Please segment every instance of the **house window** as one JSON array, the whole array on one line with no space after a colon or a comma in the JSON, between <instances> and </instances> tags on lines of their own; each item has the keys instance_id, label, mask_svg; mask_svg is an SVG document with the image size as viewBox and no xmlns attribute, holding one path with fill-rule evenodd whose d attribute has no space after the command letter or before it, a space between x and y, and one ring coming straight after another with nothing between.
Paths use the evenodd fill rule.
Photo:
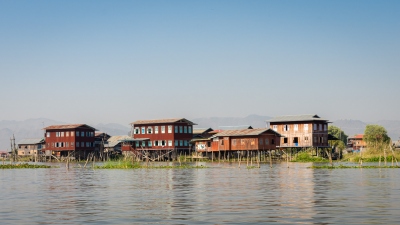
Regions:
<instances>
[{"instance_id":1,"label":"house window","mask_svg":"<svg viewBox=\"0 0 400 225\"><path fill-rule=\"evenodd\" d=\"M187 133L187 126L182 127L184 128L184 133Z\"/></svg>"},{"instance_id":2,"label":"house window","mask_svg":"<svg viewBox=\"0 0 400 225\"><path fill-rule=\"evenodd\" d=\"M147 142L143 141L142 142L142 147L145 147L145 143Z\"/></svg>"},{"instance_id":3,"label":"house window","mask_svg":"<svg viewBox=\"0 0 400 225\"><path fill-rule=\"evenodd\" d=\"M158 146L159 144L158 145L159 141L157 140L155 141L154 142L154 146Z\"/></svg>"},{"instance_id":4,"label":"house window","mask_svg":"<svg viewBox=\"0 0 400 225\"><path fill-rule=\"evenodd\" d=\"M172 126L170 124L168 127L168 133L172 133Z\"/></svg>"},{"instance_id":5,"label":"house window","mask_svg":"<svg viewBox=\"0 0 400 225\"><path fill-rule=\"evenodd\" d=\"M74 135L74 131L71 131L71 137L75 136Z\"/></svg>"},{"instance_id":6,"label":"house window","mask_svg":"<svg viewBox=\"0 0 400 225\"><path fill-rule=\"evenodd\" d=\"M259 139L259 145L263 145L263 139Z\"/></svg>"},{"instance_id":7,"label":"house window","mask_svg":"<svg viewBox=\"0 0 400 225\"><path fill-rule=\"evenodd\" d=\"M139 142L137 140L135 143L136 147L139 147Z\"/></svg>"},{"instance_id":8,"label":"house window","mask_svg":"<svg viewBox=\"0 0 400 225\"><path fill-rule=\"evenodd\" d=\"M277 131L278 130L277 125L274 125L272 126L274 131Z\"/></svg>"},{"instance_id":9,"label":"house window","mask_svg":"<svg viewBox=\"0 0 400 225\"><path fill-rule=\"evenodd\" d=\"M50 137L50 132L47 132L46 135L46 137Z\"/></svg>"},{"instance_id":10,"label":"house window","mask_svg":"<svg viewBox=\"0 0 400 225\"><path fill-rule=\"evenodd\" d=\"M158 126L155 126L155 134L158 134Z\"/></svg>"},{"instance_id":11,"label":"house window","mask_svg":"<svg viewBox=\"0 0 400 225\"><path fill-rule=\"evenodd\" d=\"M168 140L168 146L172 146L172 140Z\"/></svg>"},{"instance_id":12,"label":"house window","mask_svg":"<svg viewBox=\"0 0 400 225\"><path fill-rule=\"evenodd\" d=\"M84 142L81 142L81 147L84 147Z\"/></svg>"},{"instance_id":13,"label":"house window","mask_svg":"<svg viewBox=\"0 0 400 225\"><path fill-rule=\"evenodd\" d=\"M320 137L320 143L324 143L324 138L322 137Z\"/></svg>"},{"instance_id":14,"label":"house window","mask_svg":"<svg viewBox=\"0 0 400 225\"><path fill-rule=\"evenodd\" d=\"M314 137L313 140L314 143L317 143L317 137Z\"/></svg>"},{"instance_id":15,"label":"house window","mask_svg":"<svg viewBox=\"0 0 400 225\"><path fill-rule=\"evenodd\" d=\"M69 137L69 131L66 132L66 137Z\"/></svg>"},{"instance_id":16,"label":"house window","mask_svg":"<svg viewBox=\"0 0 400 225\"><path fill-rule=\"evenodd\" d=\"M82 138L83 137L85 136L85 132L83 130L81 133Z\"/></svg>"},{"instance_id":17,"label":"house window","mask_svg":"<svg viewBox=\"0 0 400 225\"><path fill-rule=\"evenodd\" d=\"M322 130L322 124L319 124L319 130L323 131Z\"/></svg>"},{"instance_id":18,"label":"house window","mask_svg":"<svg viewBox=\"0 0 400 225\"><path fill-rule=\"evenodd\" d=\"M289 125L283 125L283 131L289 131Z\"/></svg>"},{"instance_id":19,"label":"house window","mask_svg":"<svg viewBox=\"0 0 400 225\"><path fill-rule=\"evenodd\" d=\"M147 133L150 134L154 133L153 132L152 127L148 127L147 129Z\"/></svg>"},{"instance_id":20,"label":"house window","mask_svg":"<svg viewBox=\"0 0 400 225\"><path fill-rule=\"evenodd\" d=\"M161 133L165 133L165 126L161 126Z\"/></svg>"},{"instance_id":21,"label":"house window","mask_svg":"<svg viewBox=\"0 0 400 225\"><path fill-rule=\"evenodd\" d=\"M166 145L166 141L164 140L162 140L161 143L162 146L165 146Z\"/></svg>"},{"instance_id":22,"label":"house window","mask_svg":"<svg viewBox=\"0 0 400 225\"><path fill-rule=\"evenodd\" d=\"M184 146L188 146L188 141L186 140L184 140Z\"/></svg>"},{"instance_id":23,"label":"house window","mask_svg":"<svg viewBox=\"0 0 400 225\"><path fill-rule=\"evenodd\" d=\"M306 141L308 141L308 136L305 136L304 139Z\"/></svg>"},{"instance_id":24,"label":"house window","mask_svg":"<svg viewBox=\"0 0 400 225\"><path fill-rule=\"evenodd\" d=\"M327 124L324 124L324 131L327 131Z\"/></svg>"},{"instance_id":25,"label":"house window","mask_svg":"<svg viewBox=\"0 0 400 225\"><path fill-rule=\"evenodd\" d=\"M134 134L139 134L140 133L140 129L137 127L135 127L134 130Z\"/></svg>"},{"instance_id":26,"label":"house window","mask_svg":"<svg viewBox=\"0 0 400 225\"><path fill-rule=\"evenodd\" d=\"M283 138L283 143L286 144L288 143L288 138Z\"/></svg>"},{"instance_id":27,"label":"house window","mask_svg":"<svg viewBox=\"0 0 400 225\"><path fill-rule=\"evenodd\" d=\"M308 124L304 124L304 131L308 131Z\"/></svg>"},{"instance_id":28,"label":"house window","mask_svg":"<svg viewBox=\"0 0 400 225\"><path fill-rule=\"evenodd\" d=\"M183 127L181 126L179 126L179 133L183 133Z\"/></svg>"},{"instance_id":29,"label":"house window","mask_svg":"<svg viewBox=\"0 0 400 225\"><path fill-rule=\"evenodd\" d=\"M298 124L294 124L294 131L298 131Z\"/></svg>"},{"instance_id":30,"label":"house window","mask_svg":"<svg viewBox=\"0 0 400 225\"><path fill-rule=\"evenodd\" d=\"M183 146L183 140L179 140L179 146Z\"/></svg>"},{"instance_id":31,"label":"house window","mask_svg":"<svg viewBox=\"0 0 400 225\"><path fill-rule=\"evenodd\" d=\"M71 147L74 147L74 142L69 143L71 144Z\"/></svg>"},{"instance_id":32,"label":"house window","mask_svg":"<svg viewBox=\"0 0 400 225\"><path fill-rule=\"evenodd\" d=\"M211 147L211 142L209 140L207 143L207 147ZM236 143L236 140L235 141Z\"/></svg>"},{"instance_id":33,"label":"house window","mask_svg":"<svg viewBox=\"0 0 400 225\"><path fill-rule=\"evenodd\" d=\"M80 143L78 141L76 144L76 147L80 147Z\"/></svg>"},{"instance_id":34,"label":"house window","mask_svg":"<svg viewBox=\"0 0 400 225\"><path fill-rule=\"evenodd\" d=\"M175 140L175 141L174 145L177 146L178 146L178 140Z\"/></svg>"},{"instance_id":35,"label":"house window","mask_svg":"<svg viewBox=\"0 0 400 225\"><path fill-rule=\"evenodd\" d=\"M141 130L142 130L142 134L145 134L145 127L142 127Z\"/></svg>"},{"instance_id":36,"label":"house window","mask_svg":"<svg viewBox=\"0 0 400 225\"><path fill-rule=\"evenodd\" d=\"M175 130L174 128L176 134L177 132L178 134L178 126L175 126Z\"/></svg>"},{"instance_id":37,"label":"house window","mask_svg":"<svg viewBox=\"0 0 400 225\"><path fill-rule=\"evenodd\" d=\"M273 139L275 138L271 139L271 144L275 144L275 139Z\"/></svg>"},{"instance_id":38,"label":"house window","mask_svg":"<svg viewBox=\"0 0 400 225\"><path fill-rule=\"evenodd\" d=\"M190 126L188 126L188 133L192 133L192 127Z\"/></svg>"},{"instance_id":39,"label":"house window","mask_svg":"<svg viewBox=\"0 0 400 225\"><path fill-rule=\"evenodd\" d=\"M236 139L233 139L232 142L232 146L236 146Z\"/></svg>"},{"instance_id":40,"label":"house window","mask_svg":"<svg viewBox=\"0 0 400 225\"><path fill-rule=\"evenodd\" d=\"M313 130L316 131L317 129L317 124L313 124Z\"/></svg>"},{"instance_id":41,"label":"house window","mask_svg":"<svg viewBox=\"0 0 400 225\"><path fill-rule=\"evenodd\" d=\"M148 146L151 147L152 145L152 141L148 141Z\"/></svg>"},{"instance_id":42,"label":"house window","mask_svg":"<svg viewBox=\"0 0 400 225\"><path fill-rule=\"evenodd\" d=\"M269 139L265 139L265 144L268 145L269 145ZM272 138L272 140L273 140L273 139Z\"/></svg>"}]
</instances>

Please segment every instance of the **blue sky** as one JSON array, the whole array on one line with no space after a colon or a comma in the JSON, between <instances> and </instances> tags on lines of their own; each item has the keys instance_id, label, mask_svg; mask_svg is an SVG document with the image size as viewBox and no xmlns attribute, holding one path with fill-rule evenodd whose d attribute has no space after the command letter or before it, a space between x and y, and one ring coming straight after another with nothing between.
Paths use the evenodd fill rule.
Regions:
<instances>
[{"instance_id":1,"label":"blue sky","mask_svg":"<svg viewBox=\"0 0 400 225\"><path fill-rule=\"evenodd\" d=\"M400 107L397 102L400 95L400 1L178 1L14 1L0 0L0 95L1 101L0 120L20 120L43 117L74 123L116 123L127 124L135 120L178 117L192 118L218 116L243 117L252 114L273 116L315 113L330 120L345 119L359 119L367 122L388 119L400 120Z\"/></svg>"}]
</instances>

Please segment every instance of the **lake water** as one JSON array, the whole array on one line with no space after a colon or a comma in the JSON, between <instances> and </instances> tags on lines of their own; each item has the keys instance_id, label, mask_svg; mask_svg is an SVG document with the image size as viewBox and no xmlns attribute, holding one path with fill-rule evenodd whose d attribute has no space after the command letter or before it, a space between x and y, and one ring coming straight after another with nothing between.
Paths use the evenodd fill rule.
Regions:
<instances>
[{"instance_id":1,"label":"lake water","mask_svg":"<svg viewBox=\"0 0 400 225\"><path fill-rule=\"evenodd\" d=\"M309 169L310 164L290 163L288 169L286 163L275 163L272 168L267 164L262 164L260 169L247 169L243 164L240 170L237 164L223 163L202 163L210 167L202 169L145 169L123 170L99 170L76 168L66 169L64 164L60 164L60 168L44 169L26 169L0 170L0 224L7 224L267 224L400 224L400 169Z\"/></svg>"}]
</instances>

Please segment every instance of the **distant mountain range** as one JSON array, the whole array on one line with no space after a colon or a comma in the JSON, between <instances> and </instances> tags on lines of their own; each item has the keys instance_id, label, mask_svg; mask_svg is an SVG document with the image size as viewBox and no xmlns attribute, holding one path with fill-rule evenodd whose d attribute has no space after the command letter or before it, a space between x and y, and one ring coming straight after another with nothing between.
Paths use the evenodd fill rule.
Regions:
<instances>
[{"instance_id":1,"label":"distant mountain range","mask_svg":"<svg viewBox=\"0 0 400 225\"><path fill-rule=\"evenodd\" d=\"M42 118L37 119L30 119L22 121L0 121L0 150L10 150L10 138L14 135L17 143L21 140L27 138L39 138L44 136L43 127L59 124L68 124L65 122ZM266 120L273 118L269 116L250 115L246 117L215 117L188 119L198 124L193 128L205 128L222 129L226 129L229 127L238 127L251 126L254 128L264 128L266 125ZM349 136L363 133L367 124L377 124L386 128L390 137L396 142L400 136L400 121L396 120L384 120L368 123L358 120L338 120L333 122L330 124L340 128ZM112 136L117 135L126 135L130 132L130 127L123 125L114 123L104 124L87 124L101 131L107 133Z\"/></svg>"}]
</instances>

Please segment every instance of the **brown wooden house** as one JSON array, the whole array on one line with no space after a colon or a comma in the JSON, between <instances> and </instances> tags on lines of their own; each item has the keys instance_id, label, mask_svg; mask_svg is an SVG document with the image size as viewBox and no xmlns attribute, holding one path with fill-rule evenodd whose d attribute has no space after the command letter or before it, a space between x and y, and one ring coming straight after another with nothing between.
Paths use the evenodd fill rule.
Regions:
<instances>
[{"instance_id":1,"label":"brown wooden house","mask_svg":"<svg viewBox=\"0 0 400 225\"><path fill-rule=\"evenodd\" d=\"M29 139L24 139L19 142L18 144L18 148L17 153L18 151L18 156L37 156L42 153L42 149L43 151L45 146L44 138L27 138Z\"/></svg>"},{"instance_id":2,"label":"brown wooden house","mask_svg":"<svg viewBox=\"0 0 400 225\"><path fill-rule=\"evenodd\" d=\"M279 148L324 148L329 147L328 142L328 124L328 120L321 118L317 115L297 115L295 116L279 116L267 121L267 126L274 130L282 135L280 142Z\"/></svg>"},{"instance_id":3,"label":"brown wooden house","mask_svg":"<svg viewBox=\"0 0 400 225\"><path fill-rule=\"evenodd\" d=\"M213 136L209 138L197 139L192 140L195 146L196 152L203 152L207 155L207 153L218 154L228 154L234 156L237 154L250 151L262 151L275 150L278 145L279 147L280 139L281 135L271 129L265 128L258 128L256 129L252 129L230 130L222 131L217 133Z\"/></svg>"}]
</instances>

